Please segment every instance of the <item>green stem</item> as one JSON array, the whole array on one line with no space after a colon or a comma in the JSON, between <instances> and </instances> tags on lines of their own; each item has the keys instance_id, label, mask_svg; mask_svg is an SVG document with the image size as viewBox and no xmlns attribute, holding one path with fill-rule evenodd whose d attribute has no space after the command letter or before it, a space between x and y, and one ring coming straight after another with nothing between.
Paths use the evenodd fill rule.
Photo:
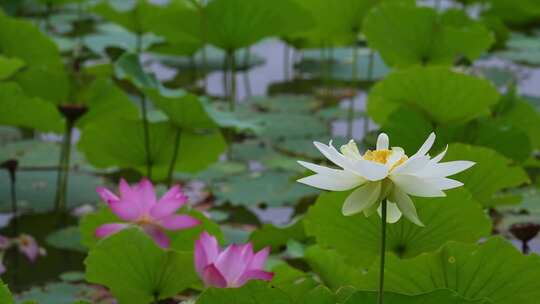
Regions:
<instances>
[{"instance_id":1,"label":"green stem","mask_svg":"<svg viewBox=\"0 0 540 304\"><path fill-rule=\"evenodd\" d=\"M368 63L367 79L368 81L372 81L373 76L374 56L375 55L374 51L370 49ZM369 131L369 118L366 114L364 116L363 123L364 121L363 136L365 137Z\"/></svg>"},{"instance_id":2,"label":"green stem","mask_svg":"<svg viewBox=\"0 0 540 304\"><path fill-rule=\"evenodd\" d=\"M167 183L169 188L172 184L173 176L176 163L178 157L179 147L180 147L181 133L182 132L181 128L178 128L175 138L174 143L174 148L172 157L168 172Z\"/></svg>"},{"instance_id":3,"label":"green stem","mask_svg":"<svg viewBox=\"0 0 540 304\"><path fill-rule=\"evenodd\" d=\"M383 199L381 209L382 207L381 218L381 235L380 258L379 282L378 299L378 304L383 304L384 290L384 271L385 267L386 245L386 237L387 215L387 201Z\"/></svg>"},{"instance_id":4,"label":"green stem","mask_svg":"<svg viewBox=\"0 0 540 304\"><path fill-rule=\"evenodd\" d=\"M206 92L207 86L207 54L206 50L207 34L207 24L205 10L203 6L202 5L199 9L200 14L201 18L201 26L202 48L202 63L203 83L204 89Z\"/></svg>"},{"instance_id":5,"label":"green stem","mask_svg":"<svg viewBox=\"0 0 540 304\"><path fill-rule=\"evenodd\" d=\"M230 89L230 109L232 112L235 111L236 101L236 67L235 56L235 52L231 50L228 53L229 60L230 64L230 77L229 81Z\"/></svg>"},{"instance_id":6,"label":"green stem","mask_svg":"<svg viewBox=\"0 0 540 304\"><path fill-rule=\"evenodd\" d=\"M222 70L223 71L222 78L223 96L225 99L230 101L229 95L228 78L228 68L229 64L228 62L229 58L228 55L225 55L223 59Z\"/></svg>"},{"instance_id":7,"label":"green stem","mask_svg":"<svg viewBox=\"0 0 540 304\"><path fill-rule=\"evenodd\" d=\"M283 62L284 76L284 80L287 81L288 81L290 77L289 74L289 65L290 67L289 58L289 47L285 42L284 47L284 52L283 56L284 56Z\"/></svg>"},{"instance_id":8,"label":"green stem","mask_svg":"<svg viewBox=\"0 0 540 304\"><path fill-rule=\"evenodd\" d=\"M358 54L357 45L356 42L353 46L352 51L352 71L351 75L352 87L355 88L357 80L357 68ZM355 94L351 98L348 111L348 127L347 132L348 138L352 138L353 134L353 126L355 117L354 116L354 101L356 94Z\"/></svg>"},{"instance_id":9,"label":"green stem","mask_svg":"<svg viewBox=\"0 0 540 304\"><path fill-rule=\"evenodd\" d=\"M142 117L143 123L144 141L146 158L147 172L147 176L151 181L152 177L152 160L150 146L150 139L149 128L147 108L147 103L146 98L143 93L141 96Z\"/></svg>"},{"instance_id":10,"label":"green stem","mask_svg":"<svg viewBox=\"0 0 540 304\"><path fill-rule=\"evenodd\" d=\"M61 212L65 211L66 205L66 200L68 183L70 162L71 148L72 134L74 123L68 119L66 119L66 124L62 147L61 150L60 165L58 175L57 185L56 202L55 208L57 212Z\"/></svg>"},{"instance_id":11,"label":"green stem","mask_svg":"<svg viewBox=\"0 0 540 304\"><path fill-rule=\"evenodd\" d=\"M245 51L244 61L245 71L243 74L244 86L245 87L246 97L249 98L252 96L252 92L251 87L249 76L249 71L250 53L250 49L248 46Z\"/></svg>"}]
</instances>

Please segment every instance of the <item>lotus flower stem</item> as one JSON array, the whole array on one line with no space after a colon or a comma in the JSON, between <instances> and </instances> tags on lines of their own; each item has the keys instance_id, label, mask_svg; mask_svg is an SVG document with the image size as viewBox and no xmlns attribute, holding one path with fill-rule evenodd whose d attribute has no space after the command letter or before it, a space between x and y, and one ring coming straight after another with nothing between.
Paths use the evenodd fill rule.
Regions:
<instances>
[{"instance_id":1,"label":"lotus flower stem","mask_svg":"<svg viewBox=\"0 0 540 304\"><path fill-rule=\"evenodd\" d=\"M284 43L283 63L284 75L284 80L287 81L288 81L290 77L289 72L289 68L290 64L289 61L289 53L290 49L287 43Z\"/></svg>"},{"instance_id":2,"label":"lotus flower stem","mask_svg":"<svg viewBox=\"0 0 540 304\"><path fill-rule=\"evenodd\" d=\"M248 98L252 96L252 92L251 87L249 75L250 57L251 52L249 47L248 46L245 50L244 63L245 71L243 74L244 84L246 96Z\"/></svg>"},{"instance_id":3,"label":"lotus flower stem","mask_svg":"<svg viewBox=\"0 0 540 304\"><path fill-rule=\"evenodd\" d=\"M353 45L352 52L352 64L351 77L352 87L355 88L357 80L357 71L358 53L357 44L356 41ZM356 94L354 94L351 98L349 107L348 112L348 122L347 137L352 139L353 135L353 126L355 117L354 116L354 101Z\"/></svg>"},{"instance_id":4,"label":"lotus flower stem","mask_svg":"<svg viewBox=\"0 0 540 304\"><path fill-rule=\"evenodd\" d=\"M10 159L0 164L0 168L2 168L8 171L10 180L11 207L13 216L13 233L12 231L14 237L18 235L17 215L18 211L17 205L16 184L16 172L18 168L18 161L14 159Z\"/></svg>"},{"instance_id":5,"label":"lotus flower stem","mask_svg":"<svg viewBox=\"0 0 540 304\"><path fill-rule=\"evenodd\" d=\"M367 79L368 81L372 81L373 76L374 56L374 51L370 49L368 62ZM369 131L369 117L366 115L364 115L364 124L363 133L364 137L366 136ZM367 112L367 107L366 110Z\"/></svg>"},{"instance_id":6,"label":"lotus flower stem","mask_svg":"<svg viewBox=\"0 0 540 304\"><path fill-rule=\"evenodd\" d=\"M383 200L381 203L381 235L380 258L379 282L378 299L378 304L383 304L384 290L384 271L385 267L386 245L386 237L387 215L387 201Z\"/></svg>"},{"instance_id":7,"label":"lotus flower stem","mask_svg":"<svg viewBox=\"0 0 540 304\"><path fill-rule=\"evenodd\" d=\"M229 83L230 87L230 109L231 111L235 111L236 98L236 61L234 49L227 52L229 53L228 54L229 59L230 77Z\"/></svg>"},{"instance_id":8,"label":"lotus flower stem","mask_svg":"<svg viewBox=\"0 0 540 304\"><path fill-rule=\"evenodd\" d=\"M150 146L150 138L148 121L147 112L147 107L146 96L143 94L141 97L142 116L143 124L144 139L146 159L147 171L147 176L150 180L152 177L152 160Z\"/></svg>"},{"instance_id":9,"label":"lotus flower stem","mask_svg":"<svg viewBox=\"0 0 540 304\"><path fill-rule=\"evenodd\" d=\"M66 124L60 156L60 164L58 173L57 184L57 190L55 204L55 208L57 212L65 210L66 204L66 200L68 184L70 161L71 151L72 133L74 125L74 121L66 118Z\"/></svg>"},{"instance_id":10,"label":"lotus flower stem","mask_svg":"<svg viewBox=\"0 0 540 304\"><path fill-rule=\"evenodd\" d=\"M222 67L223 75L222 79L223 93L224 98L230 101L230 97L229 99L230 93L228 81L228 75L229 59L227 55L223 57L223 63Z\"/></svg>"},{"instance_id":11,"label":"lotus flower stem","mask_svg":"<svg viewBox=\"0 0 540 304\"><path fill-rule=\"evenodd\" d=\"M178 155L181 137L182 128L178 128L177 131L175 138L174 145L173 155L169 167L167 180L167 184L169 188L170 188L172 184L174 171Z\"/></svg>"}]
</instances>

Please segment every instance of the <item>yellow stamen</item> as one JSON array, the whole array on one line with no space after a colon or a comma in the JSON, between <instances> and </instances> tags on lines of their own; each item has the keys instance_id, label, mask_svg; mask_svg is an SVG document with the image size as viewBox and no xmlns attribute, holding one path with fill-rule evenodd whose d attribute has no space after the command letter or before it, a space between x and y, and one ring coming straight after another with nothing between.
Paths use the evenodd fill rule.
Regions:
<instances>
[{"instance_id":1,"label":"yellow stamen","mask_svg":"<svg viewBox=\"0 0 540 304\"><path fill-rule=\"evenodd\" d=\"M393 152L393 151L386 149L381 149L383 150L378 150L370 151L372 150L367 150L363 157L366 160L383 164L387 164L388 161ZM403 155L398 161L394 163L390 169L391 170L392 170L401 165L409 158L405 155Z\"/></svg>"},{"instance_id":2,"label":"yellow stamen","mask_svg":"<svg viewBox=\"0 0 540 304\"><path fill-rule=\"evenodd\" d=\"M385 149L383 150L374 150L376 151L367 150L363 157L366 160L383 164L386 164L389 157L392 153L392 151L390 150Z\"/></svg>"}]
</instances>

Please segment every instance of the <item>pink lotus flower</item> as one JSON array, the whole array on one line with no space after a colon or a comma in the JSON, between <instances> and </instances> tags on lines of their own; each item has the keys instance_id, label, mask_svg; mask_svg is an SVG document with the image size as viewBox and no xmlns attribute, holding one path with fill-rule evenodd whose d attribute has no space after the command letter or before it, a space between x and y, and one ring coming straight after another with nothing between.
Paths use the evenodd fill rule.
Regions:
<instances>
[{"instance_id":1,"label":"pink lotus flower","mask_svg":"<svg viewBox=\"0 0 540 304\"><path fill-rule=\"evenodd\" d=\"M140 183L131 187L124 179L121 179L119 186L120 197L107 189L102 187L97 188L97 191L103 200L108 203L113 213L119 217L125 223L111 223L105 224L97 228L95 234L99 238L104 238L134 224L139 226L163 248L168 248L171 243L164 230L175 231L194 227L201 222L191 216L175 214L187 201L187 197L183 193L180 186L176 185L170 189L157 201L154 187L150 181L146 179L141 180Z\"/></svg>"},{"instance_id":2,"label":"pink lotus flower","mask_svg":"<svg viewBox=\"0 0 540 304\"><path fill-rule=\"evenodd\" d=\"M32 263L36 261L38 257L46 255L45 249L41 248L33 237L29 235L25 234L21 234L16 241L19 251L27 257Z\"/></svg>"},{"instance_id":3,"label":"pink lotus flower","mask_svg":"<svg viewBox=\"0 0 540 304\"><path fill-rule=\"evenodd\" d=\"M215 237L211 236L206 232L203 232L195 244L194 258L196 271L204 282L206 286L212 286L222 288L233 288L242 286L248 281L254 279L269 281L273 278L273 273L269 272L263 270L269 253L268 247L256 253L253 252L252 244L248 243L243 245L232 245L221 251Z\"/></svg>"}]
</instances>

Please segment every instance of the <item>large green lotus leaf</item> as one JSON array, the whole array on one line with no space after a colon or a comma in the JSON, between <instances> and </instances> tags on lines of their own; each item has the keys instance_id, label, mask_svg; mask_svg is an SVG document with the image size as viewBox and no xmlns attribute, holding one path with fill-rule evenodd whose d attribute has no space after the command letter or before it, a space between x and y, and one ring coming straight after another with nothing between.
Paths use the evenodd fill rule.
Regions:
<instances>
[{"instance_id":1,"label":"large green lotus leaf","mask_svg":"<svg viewBox=\"0 0 540 304\"><path fill-rule=\"evenodd\" d=\"M520 33L513 33L506 44L506 49L496 52L496 56L519 63L529 65L535 66L540 65L540 44L538 40L540 34L537 30L534 35L527 35Z\"/></svg>"},{"instance_id":2,"label":"large green lotus leaf","mask_svg":"<svg viewBox=\"0 0 540 304\"><path fill-rule=\"evenodd\" d=\"M13 76L11 79L20 84L26 94L33 97L38 97L56 104L67 102L67 98L69 90L69 84L62 59L55 44L31 22L9 17L0 11L0 54L9 57L13 56L18 58L26 63L26 68Z\"/></svg>"},{"instance_id":3,"label":"large green lotus leaf","mask_svg":"<svg viewBox=\"0 0 540 304\"><path fill-rule=\"evenodd\" d=\"M202 30L203 26L201 14L198 9L184 0L174 0L164 6L156 6L149 10L145 11L142 22L145 29L166 39L165 43L153 47L152 50L161 53L173 53L179 55L192 55L204 45Z\"/></svg>"},{"instance_id":4,"label":"large green lotus leaf","mask_svg":"<svg viewBox=\"0 0 540 304\"><path fill-rule=\"evenodd\" d=\"M107 23L103 24L96 25L96 32L84 36L83 39L84 46L96 54L105 57L107 56L107 49L111 48L115 48L127 51L133 53L137 52L137 35L128 31L122 27L112 23ZM163 38L158 37L151 33L142 34L141 41L141 49L146 50L152 46L163 42Z\"/></svg>"},{"instance_id":5,"label":"large green lotus leaf","mask_svg":"<svg viewBox=\"0 0 540 304\"><path fill-rule=\"evenodd\" d=\"M181 250L193 251L195 240L198 239L203 230L218 238L221 242L223 239L223 234L218 224L215 223L199 211L193 210L184 210L180 213L189 215L201 220L201 225L192 228L174 232L166 232L171 240L171 248L177 250ZM80 222L79 229L81 240L81 244L87 248L91 249L95 247L99 240L96 238L95 233L96 229L100 226L107 223L122 222L118 217L111 212L110 208L103 206L95 212L85 215Z\"/></svg>"},{"instance_id":6,"label":"large green lotus leaf","mask_svg":"<svg viewBox=\"0 0 540 304\"><path fill-rule=\"evenodd\" d=\"M536 108L528 102L522 99L518 98L513 105L509 110L503 113L498 119L500 121L511 125L527 133L528 136L534 148L540 148L540 114Z\"/></svg>"},{"instance_id":7,"label":"large green lotus leaf","mask_svg":"<svg viewBox=\"0 0 540 304\"><path fill-rule=\"evenodd\" d=\"M194 270L192 252L184 251L166 251L156 245L154 241L138 228L130 228L109 237L99 242L89 254L85 261L87 281L107 286L118 300L120 304L145 304L150 303L173 296L199 281Z\"/></svg>"},{"instance_id":8,"label":"large green lotus leaf","mask_svg":"<svg viewBox=\"0 0 540 304\"><path fill-rule=\"evenodd\" d=\"M540 2L533 0L522 0L510 2L503 0L490 0L488 10L483 14L490 16L495 16L501 18L506 23L512 26L526 25L528 23L535 22L540 15Z\"/></svg>"},{"instance_id":9,"label":"large green lotus leaf","mask_svg":"<svg viewBox=\"0 0 540 304\"><path fill-rule=\"evenodd\" d=\"M306 33L302 33L297 36L313 41L315 45L324 46L325 44L332 45L336 43L349 45L356 42L358 33L362 31L362 24L365 16L371 8L381 1L379 0L345 0L341 1L323 0L295 0L300 4L312 15L316 25Z\"/></svg>"},{"instance_id":10,"label":"large green lotus leaf","mask_svg":"<svg viewBox=\"0 0 540 304\"><path fill-rule=\"evenodd\" d=\"M385 271L386 275L385 290L402 294L416 295L440 289L451 289L461 296L468 299L487 299L496 304L510 303L535 304L540 294L540 257L535 254L524 256L507 241L499 237L490 239L482 245L468 244L450 242L436 252L425 254L409 260L399 260L391 255L386 263ZM377 290L378 265L373 265L371 269L363 275L362 289Z\"/></svg>"},{"instance_id":11,"label":"large green lotus leaf","mask_svg":"<svg viewBox=\"0 0 540 304\"><path fill-rule=\"evenodd\" d=\"M194 73L192 72L203 73L203 66L206 73L225 70L224 63L226 52L209 44L195 53L186 55L177 47L171 47L170 49L166 46L161 47L157 46L152 49L153 52L158 52L152 57L164 64L178 69L180 73ZM265 58L262 56L252 51L250 53L246 61L246 49L236 50L235 54L236 70L239 71L246 71L260 65L265 64Z\"/></svg>"},{"instance_id":12,"label":"large green lotus leaf","mask_svg":"<svg viewBox=\"0 0 540 304\"><path fill-rule=\"evenodd\" d=\"M384 2L375 8L366 16L364 26L367 39L370 46L380 52L387 65L402 67L419 64L437 64L452 65L459 56L464 56L472 61L486 51L494 41L494 37L484 25L468 19L464 13L457 13L451 10L440 17L433 8L425 7L416 7L399 3ZM455 14L461 14L458 18Z\"/></svg>"},{"instance_id":13,"label":"large green lotus leaf","mask_svg":"<svg viewBox=\"0 0 540 304\"><path fill-rule=\"evenodd\" d=\"M54 208L54 203L56 192L58 172L55 170L42 171L18 171L16 187L18 205L21 210L46 211ZM102 184L102 178L93 175L72 171L70 175L67 198L68 207L71 208L86 204L92 204L97 200L96 187ZM11 209L10 182L10 178L7 170L0 170L0 210L6 211Z\"/></svg>"},{"instance_id":14,"label":"large green lotus leaf","mask_svg":"<svg viewBox=\"0 0 540 304\"><path fill-rule=\"evenodd\" d=\"M392 73L374 87L368 98L368 113L377 123L385 125L391 113L401 106L411 107L421 112L432 122L442 124L465 122L477 117L488 114L490 106L496 104L499 98L499 94L496 89L489 81L449 70L443 67L416 67Z\"/></svg>"},{"instance_id":15,"label":"large green lotus leaf","mask_svg":"<svg viewBox=\"0 0 540 304\"><path fill-rule=\"evenodd\" d=\"M344 257L340 255L337 251L330 249L324 249L319 245L315 245L308 248L305 253L305 259L313 272L317 274L322 282L331 289L336 290L344 286L351 286L358 287L362 282L361 269L346 262Z\"/></svg>"},{"instance_id":16,"label":"large green lotus leaf","mask_svg":"<svg viewBox=\"0 0 540 304\"><path fill-rule=\"evenodd\" d=\"M0 302L3 303L7 304L11 304L13 303L13 299L7 285L3 284L0 279Z\"/></svg>"},{"instance_id":17,"label":"large green lotus leaf","mask_svg":"<svg viewBox=\"0 0 540 304\"><path fill-rule=\"evenodd\" d=\"M71 226L69 227L63 228L54 232L47 236L46 240L47 244L53 247L60 249L76 251L86 253L86 248L81 245L81 242L79 228L76 226Z\"/></svg>"},{"instance_id":18,"label":"large green lotus leaf","mask_svg":"<svg viewBox=\"0 0 540 304\"><path fill-rule=\"evenodd\" d=\"M356 50L357 54L357 76L356 81L371 81L381 79L389 72L389 68L384 62L378 53L374 53L372 59L369 51L365 49ZM348 81L352 81L352 59L354 50L351 46L346 48L336 48L332 49L331 56L333 60L330 65L330 78L333 80ZM303 52L303 56L301 61L295 64L295 68L302 72L314 77L325 77L328 67L328 62L326 58L321 58L321 50L307 50ZM372 66L370 75L370 66Z\"/></svg>"},{"instance_id":19,"label":"large green lotus leaf","mask_svg":"<svg viewBox=\"0 0 540 304\"><path fill-rule=\"evenodd\" d=\"M443 244L450 240L469 242L476 242L481 238L490 234L491 224L478 203L474 200L467 190L461 189L447 191L447 196L443 198L413 198L419 217L426 227L418 226L405 219L401 219L398 223L389 225L387 235L387 249L401 258L411 258L425 252L436 250ZM376 215L367 218L362 214L351 216L343 216L341 211L343 203L349 192L335 192L321 194L315 205L310 208L304 220L306 233L316 238L319 245L334 248L347 259L349 263L366 267L370 265L379 254L380 238L380 217Z\"/></svg>"},{"instance_id":20,"label":"large green lotus leaf","mask_svg":"<svg viewBox=\"0 0 540 304\"><path fill-rule=\"evenodd\" d=\"M304 272L292 267L285 263L282 263L272 268L271 271L275 274L272 280L272 284L278 288L283 291L292 299L293 303L297 303L302 297L319 284L313 277L311 274L307 274Z\"/></svg>"},{"instance_id":21,"label":"large green lotus leaf","mask_svg":"<svg viewBox=\"0 0 540 304\"><path fill-rule=\"evenodd\" d=\"M137 107L134 103L119 87L115 85L111 79L103 78L98 78L87 87L79 93L79 100L88 107L88 111L77 122L77 126L82 127L94 121L117 118L126 119L137 119L139 116L139 111Z\"/></svg>"},{"instance_id":22,"label":"large green lotus leaf","mask_svg":"<svg viewBox=\"0 0 540 304\"><path fill-rule=\"evenodd\" d=\"M214 288L212 287L205 290L199 297L195 303L198 304L229 304L233 303L238 304L291 304L289 297L282 291L273 287L266 282L254 280L239 288Z\"/></svg>"},{"instance_id":23,"label":"large green lotus leaf","mask_svg":"<svg viewBox=\"0 0 540 304\"><path fill-rule=\"evenodd\" d=\"M124 53L114 64L114 68L116 76L120 79L127 80L129 81L140 89L153 88L159 87L159 84L157 80L154 75L146 73L140 63L139 55L132 53Z\"/></svg>"},{"instance_id":24,"label":"large green lotus leaf","mask_svg":"<svg viewBox=\"0 0 540 304\"><path fill-rule=\"evenodd\" d=\"M34 287L29 290L24 292L18 299L18 303L57 304L72 304L84 298L82 295L93 290L89 287L81 284L77 285L59 282L57 283L51 283L41 287Z\"/></svg>"},{"instance_id":25,"label":"large green lotus leaf","mask_svg":"<svg viewBox=\"0 0 540 304\"><path fill-rule=\"evenodd\" d=\"M211 186L216 199L217 203L222 204L227 202L233 205L255 206L259 204L265 204L271 206L292 205L302 198L311 195L318 193L318 190L296 183L295 178L296 176L288 172L276 171L266 171L262 172L257 172L236 176L232 176L223 181Z\"/></svg>"},{"instance_id":26,"label":"large green lotus leaf","mask_svg":"<svg viewBox=\"0 0 540 304\"><path fill-rule=\"evenodd\" d=\"M494 195L501 190L521 185L530 181L525 171L520 167L512 163L512 161L506 158L492 149L458 143L449 145L447 154L444 161L459 160L467 160L474 161L476 164L471 168L454 176L454 178L464 183L465 187L472 193L473 197L485 207L491 207L491 201Z\"/></svg>"},{"instance_id":27,"label":"large green lotus leaf","mask_svg":"<svg viewBox=\"0 0 540 304\"><path fill-rule=\"evenodd\" d=\"M306 304L336 304L336 295L330 290L326 286L321 285L314 288L308 292L304 295L299 303Z\"/></svg>"},{"instance_id":28,"label":"large green lotus leaf","mask_svg":"<svg viewBox=\"0 0 540 304\"><path fill-rule=\"evenodd\" d=\"M145 32L144 23L143 21L146 13L157 8L146 0L104 0L106 1L101 1L90 10L109 21L114 22L137 34L141 34Z\"/></svg>"},{"instance_id":29,"label":"large green lotus leaf","mask_svg":"<svg viewBox=\"0 0 540 304\"><path fill-rule=\"evenodd\" d=\"M0 56L0 81L5 80L11 77L16 73L22 69L25 65L24 61L16 57L8 57L1 55Z\"/></svg>"},{"instance_id":30,"label":"large green lotus leaf","mask_svg":"<svg viewBox=\"0 0 540 304\"><path fill-rule=\"evenodd\" d=\"M272 251L281 251L286 245L289 240L293 240L302 241L307 239L304 228L303 220L299 219L293 223L285 227L277 227L271 224L266 224L251 233L249 238L255 249L259 250L267 246L271 247Z\"/></svg>"},{"instance_id":31,"label":"large green lotus leaf","mask_svg":"<svg viewBox=\"0 0 540 304\"><path fill-rule=\"evenodd\" d=\"M37 97L29 97L20 85L14 82L0 83L0 106L2 110L0 113L0 124L5 125L9 125L34 129L45 131L62 132L63 128L63 119L61 115L53 104L45 101Z\"/></svg>"},{"instance_id":32,"label":"large green lotus leaf","mask_svg":"<svg viewBox=\"0 0 540 304\"><path fill-rule=\"evenodd\" d=\"M263 113L259 114L263 127L260 135L263 137L278 140L288 138L316 138L327 137L329 130L328 126L320 119L313 115L300 114L294 113Z\"/></svg>"},{"instance_id":33,"label":"large green lotus leaf","mask_svg":"<svg viewBox=\"0 0 540 304\"><path fill-rule=\"evenodd\" d=\"M491 303L491 301L482 299L476 300L469 300L462 297L449 290L443 289L431 292L414 296L410 296L394 293L385 292L384 298L384 302L388 304L486 304ZM378 294L374 292L357 291L348 298L344 304L369 303L375 303L377 299Z\"/></svg>"},{"instance_id":34,"label":"large green lotus leaf","mask_svg":"<svg viewBox=\"0 0 540 304\"><path fill-rule=\"evenodd\" d=\"M490 148L515 161L521 163L529 159L533 151L532 145L528 135L526 132L503 121L498 121L482 120L473 124L469 129L471 134L474 134L474 138L469 143ZM526 119L527 115L524 115L524 119ZM527 122L523 121L525 125Z\"/></svg>"},{"instance_id":35,"label":"large green lotus leaf","mask_svg":"<svg viewBox=\"0 0 540 304\"><path fill-rule=\"evenodd\" d=\"M422 113L406 106L401 106L390 114L381 129L390 137L392 146L398 146L403 148L408 155L413 155L426 139L433 130L433 125ZM437 138L437 145L441 139Z\"/></svg>"},{"instance_id":36,"label":"large green lotus leaf","mask_svg":"<svg viewBox=\"0 0 540 304\"><path fill-rule=\"evenodd\" d=\"M164 112L172 123L179 128L184 129L207 129L215 128L218 126L208 114L202 102L197 96L181 90L166 90L148 89L144 91L144 92L157 108Z\"/></svg>"},{"instance_id":37,"label":"large green lotus leaf","mask_svg":"<svg viewBox=\"0 0 540 304\"><path fill-rule=\"evenodd\" d=\"M259 41L264 38L287 35L307 28L311 25L312 21L307 11L305 10L293 0L276 0L272 1L260 0L252 0L248 1L240 0L214 0L209 3L205 9L206 19L212 22L207 22L207 28L208 42L224 50L234 50L246 47Z\"/></svg>"},{"instance_id":38,"label":"large green lotus leaf","mask_svg":"<svg viewBox=\"0 0 540 304\"><path fill-rule=\"evenodd\" d=\"M58 165L59 156L61 147L60 144L52 142L46 142L38 140L19 140L17 141L1 145L0 146L0 163L10 159L17 159L19 167L33 167L37 168L41 167L49 169ZM79 168L90 169L85 162L84 158L74 148L71 155L71 166Z\"/></svg>"},{"instance_id":39,"label":"large green lotus leaf","mask_svg":"<svg viewBox=\"0 0 540 304\"><path fill-rule=\"evenodd\" d=\"M115 119L87 125L79 143L79 149L83 152L90 163L101 168L111 167L132 168L144 173L147 161L145 144L143 122L139 120ZM193 172L201 170L217 160L225 148L225 142L218 130L203 132L195 132L188 130L181 130L181 139L175 165L176 171ZM153 123L148 123L150 143L149 141L151 162L154 174L153 178L159 179L164 178L172 160L174 148L173 141L176 135L177 129L167 122L161 122Z\"/></svg>"}]
</instances>

